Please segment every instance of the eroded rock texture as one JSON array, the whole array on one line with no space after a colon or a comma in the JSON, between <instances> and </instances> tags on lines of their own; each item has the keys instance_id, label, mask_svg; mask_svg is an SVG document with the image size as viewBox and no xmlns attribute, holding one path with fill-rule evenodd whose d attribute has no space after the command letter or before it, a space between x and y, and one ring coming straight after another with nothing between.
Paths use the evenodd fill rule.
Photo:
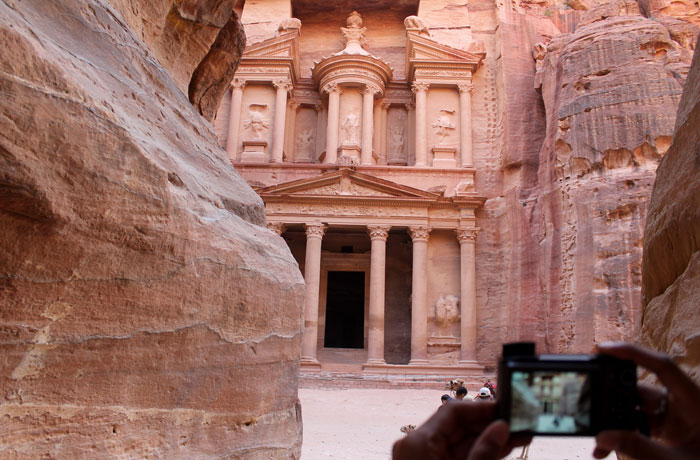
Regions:
<instances>
[{"instance_id":1,"label":"eroded rock texture","mask_svg":"<svg viewBox=\"0 0 700 460\"><path fill-rule=\"evenodd\" d=\"M198 115L182 91L111 4L91 1L9 0L0 3L0 209L0 457L13 459L150 458L293 458L300 453L301 422L297 399L297 378L304 282L283 240L265 228L262 202L232 168L224 151L218 146L211 125Z\"/></svg>"},{"instance_id":2,"label":"eroded rock texture","mask_svg":"<svg viewBox=\"0 0 700 460\"><path fill-rule=\"evenodd\" d=\"M503 340L536 339L541 349L556 352L589 352L596 343L605 340L632 340L641 300L641 255L646 212L657 165L669 147L675 120L675 114L693 48L678 38L684 33L673 32L672 20L658 21L643 16L636 2L623 0L584 7L573 33L556 35L547 42L549 32L532 18L512 13L500 14L503 22L516 24L523 40L504 40L502 72L512 78L504 79L505 105L502 196L487 200L479 226L497 233L498 239L481 239L488 261L501 269L479 271L489 290L483 314L489 322L480 339L489 350L491 337L501 334ZM542 93L543 109L517 80L526 81L527 67L510 57L514 42L534 42L538 34L544 43L534 47L535 87ZM683 23L691 32L697 36L697 27ZM509 33L502 23L498 33ZM532 101L527 112L526 101Z\"/></svg>"},{"instance_id":3,"label":"eroded rock texture","mask_svg":"<svg viewBox=\"0 0 700 460\"><path fill-rule=\"evenodd\" d=\"M669 353L674 359L685 367L696 380L700 381L700 296L700 193L700 87L700 54L696 51L678 111L673 141L657 172L657 178L651 197L644 238L643 277L643 296L644 304L637 338L644 344Z\"/></svg>"}]
</instances>

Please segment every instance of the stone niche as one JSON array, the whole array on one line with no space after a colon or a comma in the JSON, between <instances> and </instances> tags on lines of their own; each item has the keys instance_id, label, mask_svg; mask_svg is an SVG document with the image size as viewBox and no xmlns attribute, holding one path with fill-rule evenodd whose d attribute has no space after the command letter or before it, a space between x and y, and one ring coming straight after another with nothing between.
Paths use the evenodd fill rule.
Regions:
<instances>
[{"instance_id":1,"label":"stone niche","mask_svg":"<svg viewBox=\"0 0 700 460\"><path fill-rule=\"evenodd\" d=\"M271 85L262 83L249 83L244 90L242 100L242 111L240 120L237 153L237 160L245 162L269 162L273 136L273 122L275 114L275 90Z\"/></svg>"},{"instance_id":2,"label":"stone niche","mask_svg":"<svg viewBox=\"0 0 700 460\"><path fill-rule=\"evenodd\" d=\"M318 159L317 153L319 144L319 139L318 124L320 113L312 107L302 106L297 110L293 146L291 156L294 163L316 163Z\"/></svg>"},{"instance_id":3,"label":"stone niche","mask_svg":"<svg viewBox=\"0 0 700 460\"><path fill-rule=\"evenodd\" d=\"M362 96L360 87L347 86L343 88L340 98L340 105L338 135L338 159L344 155L353 157L359 162L360 147L361 141L362 113Z\"/></svg>"},{"instance_id":4,"label":"stone niche","mask_svg":"<svg viewBox=\"0 0 700 460\"><path fill-rule=\"evenodd\" d=\"M387 122L386 161L388 165L404 166L407 165L409 131L408 114L405 106L399 105L392 105L389 109L387 115Z\"/></svg>"},{"instance_id":5,"label":"stone niche","mask_svg":"<svg viewBox=\"0 0 700 460\"><path fill-rule=\"evenodd\" d=\"M460 164L459 147L460 139L459 96L455 88L431 88L427 96L428 151L433 160L432 165L436 167L455 167Z\"/></svg>"}]
</instances>

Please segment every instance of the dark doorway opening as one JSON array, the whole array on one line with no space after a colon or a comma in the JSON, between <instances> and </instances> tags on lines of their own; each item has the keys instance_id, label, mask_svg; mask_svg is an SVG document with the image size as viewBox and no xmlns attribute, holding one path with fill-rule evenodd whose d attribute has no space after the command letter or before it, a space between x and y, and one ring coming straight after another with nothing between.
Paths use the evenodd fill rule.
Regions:
<instances>
[{"instance_id":1,"label":"dark doorway opening","mask_svg":"<svg viewBox=\"0 0 700 460\"><path fill-rule=\"evenodd\" d=\"M324 343L325 348L351 348L360 349L364 348L364 314L365 272L335 271L328 271Z\"/></svg>"}]
</instances>

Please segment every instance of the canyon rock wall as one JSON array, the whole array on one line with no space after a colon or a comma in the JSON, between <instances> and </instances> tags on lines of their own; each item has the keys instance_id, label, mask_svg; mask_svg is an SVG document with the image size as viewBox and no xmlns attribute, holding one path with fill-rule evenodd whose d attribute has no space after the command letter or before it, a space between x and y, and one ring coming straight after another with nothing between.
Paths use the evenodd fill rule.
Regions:
<instances>
[{"instance_id":1,"label":"canyon rock wall","mask_svg":"<svg viewBox=\"0 0 700 460\"><path fill-rule=\"evenodd\" d=\"M496 229L496 237L479 238L483 250L499 269L480 270L480 283L488 287L481 314L490 321L480 334L482 354L494 359L500 341L535 340L540 350L555 352L589 352L600 340L632 340L641 302L641 256L646 212L657 165L669 147L682 88L692 54L686 35L697 35L697 27L665 18L656 20L643 16L636 2L623 0L582 7L572 33L554 35L540 24L541 17L506 5L499 11L502 66L503 83L504 143L501 158L503 193L486 201L479 226L486 229ZM523 85L529 79L527 65L518 62L509 29L521 31L521 43L535 44L538 35L543 41L534 47L534 58L530 63L536 88L541 94L542 108ZM523 123L516 114L528 113Z\"/></svg>"},{"instance_id":2,"label":"canyon rock wall","mask_svg":"<svg viewBox=\"0 0 700 460\"><path fill-rule=\"evenodd\" d=\"M109 3L84 0L5 0L0 5L0 190L0 457L16 459L161 458L299 458L301 438L301 416L297 398L297 380L304 285L297 266L282 239L265 228L263 202L236 173L210 127L186 98L187 76L206 55L206 44L195 55L180 49L186 71L174 81L141 38L143 33L128 26L140 15L127 20ZM215 33L205 34L202 43L215 41Z\"/></svg>"},{"instance_id":3,"label":"canyon rock wall","mask_svg":"<svg viewBox=\"0 0 700 460\"><path fill-rule=\"evenodd\" d=\"M679 106L673 141L657 172L657 177L651 197L644 236L643 279L643 307L637 337L641 343L668 353L696 379L700 381L700 298L700 193L700 87L700 53L696 51Z\"/></svg>"}]
</instances>

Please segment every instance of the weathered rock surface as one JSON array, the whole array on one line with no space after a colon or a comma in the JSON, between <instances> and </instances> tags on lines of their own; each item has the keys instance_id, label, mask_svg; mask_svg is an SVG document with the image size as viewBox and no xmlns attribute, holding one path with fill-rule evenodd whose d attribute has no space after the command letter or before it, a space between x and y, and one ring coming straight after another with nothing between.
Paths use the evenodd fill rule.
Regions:
<instances>
[{"instance_id":1,"label":"weathered rock surface","mask_svg":"<svg viewBox=\"0 0 700 460\"><path fill-rule=\"evenodd\" d=\"M688 370L695 379L700 381L700 327L700 230L700 178L700 54L696 51L679 106L673 141L657 172L657 177L651 197L644 238L643 275L643 296L644 304L637 337L642 343L668 353Z\"/></svg>"},{"instance_id":2,"label":"weathered rock surface","mask_svg":"<svg viewBox=\"0 0 700 460\"><path fill-rule=\"evenodd\" d=\"M224 151L218 146L211 125L198 115L181 89L147 49L118 11L106 2L29 0L0 3L0 192L0 457L13 459L150 458L293 458L300 453L301 423L296 387L304 285L297 267L282 239L265 229L262 202L232 168ZM137 9L149 7L150 3L123 3ZM201 57L183 61L183 67L201 61Z\"/></svg>"},{"instance_id":3,"label":"weathered rock surface","mask_svg":"<svg viewBox=\"0 0 700 460\"><path fill-rule=\"evenodd\" d=\"M584 11L574 33L554 36L545 48L535 49L537 73L534 85L541 91L544 111L532 101L525 123L511 114L525 113L522 104L528 92L514 80L526 80L527 71L513 72L520 64L508 55L515 42L535 41L536 32L546 40L547 30L535 27L532 18L517 20L529 25L513 29L533 31L523 40L504 40L502 72L513 74L505 89L504 151L502 157L503 195L488 199L478 225L484 229L481 253L486 255L479 282L489 287L481 315L487 322L480 337L482 354L497 354L500 340L536 339L541 350L556 352L589 352L596 343L605 340L632 339L640 305L642 237L647 206L658 163L668 149L675 120L675 114L692 53L666 25L671 23L644 18L635 2L625 0L594 5ZM518 12L499 15L505 23L514 23ZM546 127L542 141L537 145L537 126ZM532 145L541 146L538 154L532 154ZM508 27L500 24L499 33L507 33Z\"/></svg>"}]
</instances>

